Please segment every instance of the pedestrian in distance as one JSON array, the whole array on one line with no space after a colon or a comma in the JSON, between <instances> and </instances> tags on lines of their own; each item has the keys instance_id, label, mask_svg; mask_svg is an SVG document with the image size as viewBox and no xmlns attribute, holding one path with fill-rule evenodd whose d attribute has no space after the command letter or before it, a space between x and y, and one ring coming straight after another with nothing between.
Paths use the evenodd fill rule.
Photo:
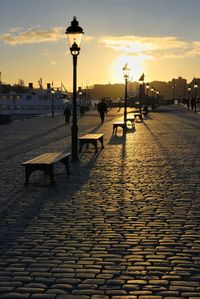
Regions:
<instances>
[{"instance_id":1,"label":"pedestrian in distance","mask_svg":"<svg viewBox=\"0 0 200 299\"><path fill-rule=\"evenodd\" d=\"M107 106L103 99L102 99L100 103L98 105L98 112L100 115L101 121L103 125L104 122L105 114L107 114Z\"/></svg>"},{"instance_id":2,"label":"pedestrian in distance","mask_svg":"<svg viewBox=\"0 0 200 299\"><path fill-rule=\"evenodd\" d=\"M80 116L83 116L85 111L85 109L83 105L80 105Z\"/></svg>"},{"instance_id":3,"label":"pedestrian in distance","mask_svg":"<svg viewBox=\"0 0 200 299\"><path fill-rule=\"evenodd\" d=\"M69 106L70 105L67 105L64 110L65 122L65 123L69 123L70 122L71 110Z\"/></svg>"}]
</instances>

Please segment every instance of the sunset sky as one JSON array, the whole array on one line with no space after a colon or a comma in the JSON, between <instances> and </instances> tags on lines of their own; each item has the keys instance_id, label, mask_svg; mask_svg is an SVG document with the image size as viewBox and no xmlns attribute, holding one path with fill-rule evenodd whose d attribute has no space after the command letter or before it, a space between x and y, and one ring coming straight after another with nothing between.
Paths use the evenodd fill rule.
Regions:
<instances>
[{"instance_id":1,"label":"sunset sky","mask_svg":"<svg viewBox=\"0 0 200 299\"><path fill-rule=\"evenodd\" d=\"M189 82L195 77L200 77L200 0L86 0L0 0L0 69L2 81L6 83L16 83L22 78L27 86L29 82L33 82L35 87L38 87L37 81L42 77L44 85L48 82L54 82L54 86L59 86L62 81L68 90L72 90L72 57L69 50L65 33L65 29L69 26L75 15L85 33L83 37L80 54L78 58L78 85L84 87L97 83L124 83L122 69L126 62L131 69L130 80L134 81L139 79L140 75L144 72L146 82L155 80L168 81L179 76L186 78Z\"/></svg>"}]
</instances>

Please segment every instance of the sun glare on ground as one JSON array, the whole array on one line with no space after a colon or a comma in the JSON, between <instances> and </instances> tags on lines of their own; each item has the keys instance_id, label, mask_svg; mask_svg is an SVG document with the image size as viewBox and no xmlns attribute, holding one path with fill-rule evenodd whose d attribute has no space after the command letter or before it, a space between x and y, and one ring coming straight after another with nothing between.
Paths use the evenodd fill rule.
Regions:
<instances>
[{"instance_id":1,"label":"sun glare on ground","mask_svg":"<svg viewBox=\"0 0 200 299\"><path fill-rule=\"evenodd\" d=\"M113 63L111 73L112 71L112 82L117 83L123 83L124 81L123 72L122 70L125 64L128 64L129 69L130 67L130 72L129 79L132 81L138 81L141 75L145 72L144 70L143 61L137 57L129 56L121 56L117 58Z\"/></svg>"}]
</instances>

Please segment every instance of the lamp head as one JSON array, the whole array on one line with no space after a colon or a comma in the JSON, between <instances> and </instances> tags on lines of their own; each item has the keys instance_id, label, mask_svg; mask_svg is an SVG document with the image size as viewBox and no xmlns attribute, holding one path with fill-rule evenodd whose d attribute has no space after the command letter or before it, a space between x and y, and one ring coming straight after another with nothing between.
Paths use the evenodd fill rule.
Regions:
<instances>
[{"instance_id":1,"label":"lamp head","mask_svg":"<svg viewBox=\"0 0 200 299\"><path fill-rule=\"evenodd\" d=\"M72 25L67 28L65 33L67 34L68 41L70 50L72 55L76 56L79 54L80 50L80 48L82 36L84 34L83 29L79 26L79 22L77 20L75 16L70 24Z\"/></svg>"},{"instance_id":2,"label":"lamp head","mask_svg":"<svg viewBox=\"0 0 200 299\"><path fill-rule=\"evenodd\" d=\"M124 78L127 79L128 79L130 72L130 68L128 67L128 63L126 63L122 70L123 70Z\"/></svg>"}]
</instances>

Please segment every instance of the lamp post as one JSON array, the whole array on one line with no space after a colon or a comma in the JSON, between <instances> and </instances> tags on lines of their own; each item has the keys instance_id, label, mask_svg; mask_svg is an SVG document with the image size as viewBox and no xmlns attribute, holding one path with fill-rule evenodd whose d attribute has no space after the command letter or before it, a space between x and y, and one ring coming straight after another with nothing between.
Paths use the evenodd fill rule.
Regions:
<instances>
[{"instance_id":1,"label":"lamp post","mask_svg":"<svg viewBox=\"0 0 200 299\"><path fill-rule=\"evenodd\" d=\"M157 97L157 101L159 98L159 91L156 91Z\"/></svg>"},{"instance_id":2,"label":"lamp post","mask_svg":"<svg viewBox=\"0 0 200 299\"><path fill-rule=\"evenodd\" d=\"M154 88L152 86L151 91L151 96L153 99L154 95Z\"/></svg>"},{"instance_id":3,"label":"lamp post","mask_svg":"<svg viewBox=\"0 0 200 299\"><path fill-rule=\"evenodd\" d=\"M173 91L173 99L175 102L176 92L176 88L175 79L173 79L173 83L172 87Z\"/></svg>"},{"instance_id":4,"label":"lamp post","mask_svg":"<svg viewBox=\"0 0 200 299\"><path fill-rule=\"evenodd\" d=\"M194 90L195 104L194 102L195 106L194 104L195 112L196 113L197 99L197 90L198 86L196 81L194 84Z\"/></svg>"},{"instance_id":5,"label":"lamp post","mask_svg":"<svg viewBox=\"0 0 200 299\"><path fill-rule=\"evenodd\" d=\"M124 77L125 81L125 96L124 111L124 117L125 129L126 127L127 111L127 90L128 80L130 71L130 67L129 69L128 64L125 64L125 65L122 70L123 70Z\"/></svg>"},{"instance_id":6,"label":"lamp post","mask_svg":"<svg viewBox=\"0 0 200 299\"><path fill-rule=\"evenodd\" d=\"M146 83L146 97L144 98L148 98L146 100L146 105L148 110L149 102L149 87L150 89L149 83Z\"/></svg>"},{"instance_id":7,"label":"lamp post","mask_svg":"<svg viewBox=\"0 0 200 299\"><path fill-rule=\"evenodd\" d=\"M191 104L191 87L189 84L188 89L188 110Z\"/></svg>"},{"instance_id":8,"label":"lamp post","mask_svg":"<svg viewBox=\"0 0 200 299\"><path fill-rule=\"evenodd\" d=\"M147 97L149 97L149 87L150 89L149 83L146 83L146 87Z\"/></svg>"},{"instance_id":9,"label":"lamp post","mask_svg":"<svg viewBox=\"0 0 200 299\"><path fill-rule=\"evenodd\" d=\"M72 162L73 161L78 161L78 136L77 115L77 105L76 101L77 95L77 57L79 54L82 35L84 34L83 30L80 26L75 16L71 22L71 26L68 27L65 32L67 35L69 46L73 60L73 98L72 117L71 138L72 138L71 147Z\"/></svg>"},{"instance_id":10,"label":"lamp post","mask_svg":"<svg viewBox=\"0 0 200 299\"><path fill-rule=\"evenodd\" d=\"M141 114L142 106L142 100L144 92L144 74L140 77L139 82L139 97L140 101L139 106L139 111Z\"/></svg>"},{"instance_id":11,"label":"lamp post","mask_svg":"<svg viewBox=\"0 0 200 299\"><path fill-rule=\"evenodd\" d=\"M54 103L55 95L55 91L52 87L51 91L52 103L52 117L54 117Z\"/></svg>"}]
</instances>

